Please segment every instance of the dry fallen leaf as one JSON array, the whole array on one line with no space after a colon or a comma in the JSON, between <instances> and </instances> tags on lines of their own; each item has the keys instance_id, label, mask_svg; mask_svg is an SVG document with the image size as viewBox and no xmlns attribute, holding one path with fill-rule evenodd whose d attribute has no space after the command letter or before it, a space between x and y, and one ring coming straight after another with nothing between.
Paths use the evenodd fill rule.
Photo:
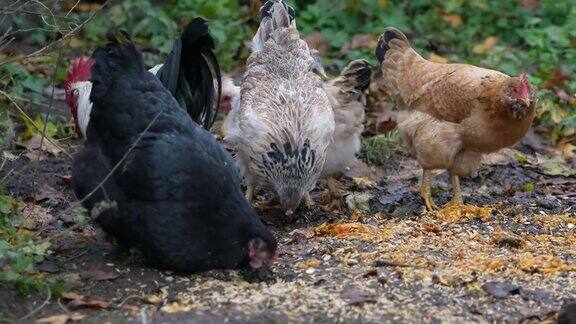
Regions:
<instances>
[{"instance_id":1,"label":"dry fallen leaf","mask_svg":"<svg viewBox=\"0 0 576 324\"><path fill-rule=\"evenodd\" d=\"M354 210L351 214L350 218L351 220L356 222L359 221L363 214L362 212L358 210Z\"/></svg>"},{"instance_id":2,"label":"dry fallen leaf","mask_svg":"<svg viewBox=\"0 0 576 324\"><path fill-rule=\"evenodd\" d=\"M426 224L422 224L422 228L426 231L432 233L440 233L442 231L441 228L440 228L436 226Z\"/></svg>"},{"instance_id":3,"label":"dry fallen leaf","mask_svg":"<svg viewBox=\"0 0 576 324\"><path fill-rule=\"evenodd\" d=\"M460 15L454 14L444 14L446 15L442 15L442 19L448 23L453 28L455 28L461 25L462 23L462 19Z\"/></svg>"},{"instance_id":4,"label":"dry fallen leaf","mask_svg":"<svg viewBox=\"0 0 576 324\"><path fill-rule=\"evenodd\" d=\"M450 61L446 58L437 54L433 53L431 53L428 59L433 62L438 63L449 63Z\"/></svg>"},{"instance_id":5,"label":"dry fallen leaf","mask_svg":"<svg viewBox=\"0 0 576 324\"><path fill-rule=\"evenodd\" d=\"M303 269L316 268L320 267L321 264L319 260L313 258L305 261L301 262L296 265L297 268Z\"/></svg>"},{"instance_id":6,"label":"dry fallen leaf","mask_svg":"<svg viewBox=\"0 0 576 324\"><path fill-rule=\"evenodd\" d=\"M472 51L476 54L486 54L490 53L499 41L498 37L491 36L486 38L483 42L475 45Z\"/></svg>"},{"instance_id":7,"label":"dry fallen leaf","mask_svg":"<svg viewBox=\"0 0 576 324\"><path fill-rule=\"evenodd\" d=\"M81 320L86 317L84 316L86 315L78 314L64 314L60 315L55 315L39 319L35 321L35 323L42 324L64 324L69 322L70 321L77 321Z\"/></svg>"},{"instance_id":8,"label":"dry fallen leaf","mask_svg":"<svg viewBox=\"0 0 576 324\"><path fill-rule=\"evenodd\" d=\"M366 177L354 177L353 180L354 185L359 189L363 189L361 190L374 188L378 185L377 184L373 179Z\"/></svg>"},{"instance_id":9,"label":"dry fallen leaf","mask_svg":"<svg viewBox=\"0 0 576 324\"><path fill-rule=\"evenodd\" d=\"M63 193L56 190L50 186L47 182L43 182L43 183L39 185L36 192L34 196L35 201L38 202L46 201L53 205L57 204L65 199Z\"/></svg>"},{"instance_id":10,"label":"dry fallen leaf","mask_svg":"<svg viewBox=\"0 0 576 324\"><path fill-rule=\"evenodd\" d=\"M25 156L34 161L38 161L42 159L40 152L46 152L54 156L58 156L62 152L61 149L56 146L46 139L42 140L42 135L38 134L34 134L31 138L25 141L16 144L19 146L26 148L29 152L26 153ZM40 150L40 145L42 142L42 147Z\"/></svg>"},{"instance_id":11,"label":"dry fallen leaf","mask_svg":"<svg viewBox=\"0 0 576 324\"><path fill-rule=\"evenodd\" d=\"M109 303L102 301L97 300L93 300L89 298L79 294L72 292L66 292L61 295L62 299L70 300L67 305L68 308L73 310L81 308L90 308L105 309L109 308Z\"/></svg>"},{"instance_id":12,"label":"dry fallen leaf","mask_svg":"<svg viewBox=\"0 0 576 324\"><path fill-rule=\"evenodd\" d=\"M535 10L539 8L540 6L540 0L517 0L520 5L525 8L529 10Z\"/></svg>"},{"instance_id":13,"label":"dry fallen leaf","mask_svg":"<svg viewBox=\"0 0 576 324\"><path fill-rule=\"evenodd\" d=\"M360 34L354 36L349 43L344 44L340 51L343 55L353 50L368 48L375 48L378 42L376 37L370 34Z\"/></svg>"}]
</instances>

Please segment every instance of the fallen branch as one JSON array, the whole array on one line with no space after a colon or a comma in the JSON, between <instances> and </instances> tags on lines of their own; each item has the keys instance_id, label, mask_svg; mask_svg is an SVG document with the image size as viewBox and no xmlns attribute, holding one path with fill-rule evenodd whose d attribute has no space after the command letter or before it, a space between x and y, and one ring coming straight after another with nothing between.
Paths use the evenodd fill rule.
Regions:
<instances>
[{"instance_id":1,"label":"fallen branch","mask_svg":"<svg viewBox=\"0 0 576 324\"><path fill-rule=\"evenodd\" d=\"M52 296L50 287L47 286L47 297L41 305L37 308L26 315L19 319L19 321L22 321L26 319L35 314L45 307L49 302L51 300L51 296Z\"/></svg>"}]
</instances>

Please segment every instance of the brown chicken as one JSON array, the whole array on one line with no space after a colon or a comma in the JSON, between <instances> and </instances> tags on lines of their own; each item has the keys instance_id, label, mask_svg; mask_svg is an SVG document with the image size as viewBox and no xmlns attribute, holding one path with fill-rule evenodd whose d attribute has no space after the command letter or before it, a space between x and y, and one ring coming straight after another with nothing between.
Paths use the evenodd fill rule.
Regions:
<instances>
[{"instance_id":1,"label":"brown chicken","mask_svg":"<svg viewBox=\"0 0 576 324\"><path fill-rule=\"evenodd\" d=\"M512 145L519 141L529 129L535 115L535 102L534 91L525 74L521 74L518 78L508 76L500 72L464 64L439 64L424 59L412 48L406 36L397 29L388 27L380 37L375 54L381 65L385 90L401 109L398 119L398 127L402 141L417 159L423 170L421 194L428 209L433 210L438 208L432 200L430 188L432 169L445 169L450 172L453 189L452 204L463 204L459 181L459 177L475 176L483 154L493 152Z\"/></svg>"}]
</instances>

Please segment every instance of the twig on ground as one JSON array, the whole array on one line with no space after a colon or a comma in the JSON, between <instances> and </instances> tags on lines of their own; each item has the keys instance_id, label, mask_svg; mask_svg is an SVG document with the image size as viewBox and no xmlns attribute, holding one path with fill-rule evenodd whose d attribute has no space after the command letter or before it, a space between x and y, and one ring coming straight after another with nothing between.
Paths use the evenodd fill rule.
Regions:
<instances>
[{"instance_id":1,"label":"twig on ground","mask_svg":"<svg viewBox=\"0 0 576 324\"><path fill-rule=\"evenodd\" d=\"M48 304L51 299L52 295L50 287L47 286L47 297L41 305L37 308L26 315L19 319L19 321L22 321L30 317L41 310L42 309Z\"/></svg>"},{"instance_id":2,"label":"twig on ground","mask_svg":"<svg viewBox=\"0 0 576 324\"><path fill-rule=\"evenodd\" d=\"M1 95L7 98L13 105L16 108L17 112L39 132L43 132L40 128L24 111L10 95L5 92L1 90L0 91L0 95ZM72 158L72 156L62 147L56 143L56 142L49 138L46 140L63 152L67 157Z\"/></svg>"},{"instance_id":3,"label":"twig on ground","mask_svg":"<svg viewBox=\"0 0 576 324\"><path fill-rule=\"evenodd\" d=\"M128 300L136 298L141 299L144 297L140 295L129 295L120 302L117 307L119 308L123 308L122 307Z\"/></svg>"}]
</instances>

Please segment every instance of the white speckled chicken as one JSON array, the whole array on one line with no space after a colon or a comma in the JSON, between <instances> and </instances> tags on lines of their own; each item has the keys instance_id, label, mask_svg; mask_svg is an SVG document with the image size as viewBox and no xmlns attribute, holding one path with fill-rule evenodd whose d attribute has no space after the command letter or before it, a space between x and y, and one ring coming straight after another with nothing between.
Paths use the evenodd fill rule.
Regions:
<instances>
[{"instance_id":1,"label":"white speckled chicken","mask_svg":"<svg viewBox=\"0 0 576 324\"><path fill-rule=\"evenodd\" d=\"M368 87L370 83L371 72L369 64L366 60L356 60L349 63L341 72L339 76L326 82L325 89L327 93L333 109L335 124L335 131L333 137L333 141L328 150L325 164L323 169L322 176L326 177L338 174L343 172L354 162L361 147L361 135L364 129L365 113L365 99L364 92Z\"/></svg>"},{"instance_id":2,"label":"white speckled chicken","mask_svg":"<svg viewBox=\"0 0 576 324\"><path fill-rule=\"evenodd\" d=\"M300 37L294 18L294 9L280 1L268 1L261 9L261 20L259 29L253 39L251 56L248 60L245 77L242 83L240 106L228 120L224 129L225 140L237 149L236 159L247 184L246 198L251 201L256 186L273 191L277 196L283 209L289 218L304 199L307 205L313 204L309 192L314 188L325 162L327 149L331 142L334 131L334 117L331 105L321 79L313 72L317 65L307 45Z\"/></svg>"}]
</instances>

